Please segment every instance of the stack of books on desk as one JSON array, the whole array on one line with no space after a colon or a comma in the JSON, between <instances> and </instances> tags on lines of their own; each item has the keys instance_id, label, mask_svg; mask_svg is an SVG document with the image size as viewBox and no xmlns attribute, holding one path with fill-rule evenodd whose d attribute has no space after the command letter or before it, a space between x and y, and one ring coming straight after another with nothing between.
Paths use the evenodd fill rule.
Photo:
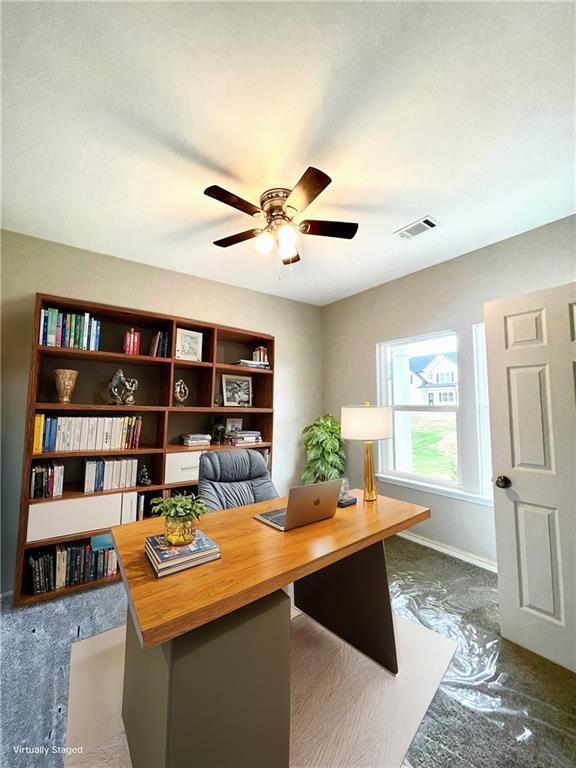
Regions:
<instances>
[{"instance_id":1,"label":"stack of books on desk","mask_svg":"<svg viewBox=\"0 0 576 768\"><path fill-rule=\"evenodd\" d=\"M219 546L209 537L200 531L196 531L195 540L190 544L179 546L171 546L162 534L146 537L145 552L158 578L221 558Z\"/></svg>"},{"instance_id":2,"label":"stack of books on desk","mask_svg":"<svg viewBox=\"0 0 576 768\"><path fill-rule=\"evenodd\" d=\"M211 441L211 437L209 434L195 433L188 434L182 434L181 436L182 444L188 447L201 446L205 446L210 445Z\"/></svg>"},{"instance_id":3,"label":"stack of books on desk","mask_svg":"<svg viewBox=\"0 0 576 768\"><path fill-rule=\"evenodd\" d=\"M254 443L262 442L261 432L256 430L241 430L231 432L226 435L229 442L233 445L251 444Z\"/></svg>"}]
</instances>

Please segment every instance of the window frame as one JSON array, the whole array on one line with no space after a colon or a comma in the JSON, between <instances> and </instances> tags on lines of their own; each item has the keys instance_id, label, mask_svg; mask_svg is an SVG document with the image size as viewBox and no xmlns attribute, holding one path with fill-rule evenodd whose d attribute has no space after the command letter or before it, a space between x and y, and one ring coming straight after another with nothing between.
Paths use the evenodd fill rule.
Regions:
<instances>
[{"instance_id":1,"label":"window frame","mask_svg":"<svg viewBox=\"0 0 576 768\"><path fill-rule=\"evenodd\" d=\"M457 339L458 396L456 400L457 452L459 485L449 484L431 477L399 472L391 468L392 440L379 441L377 457L378 461L377 477L381 482L493 508L493 494L490 443L490 427L488 407L487 366L484 329L484 323L480 322L449 330L444 330L379 342L375 344L378 404L387 405L387 366L382 364L385 346L428 340L443 334L455 334ZM426 406L423 410L455 410L452 403L448 408L441 406Z\"/></svg>"},{"instance_id":2,"label":"window frame","mask_svg":"<svg viewBox=\"0 0 576 768\"><path fill-rule=\"evenodd\" d=\"M457 478L453 481L441 477L408 472L396 469L394 465L394 434L391 440L380 441L378 451L378 475L420 485L427 485L454 490L462 490L462 475L461 471L462 453L460 436L462 432L461 421L460 397L448 405L394 405L393 400L393 386L389 356L391 349L395 346L412 343L417 343L449 336L456 337L457 368L459 364L458 348L459 338L456 330L451 329L376 343L377 359L377 390L378 404L391 406L393 413L392 417L393 433L395 428L394 412L441 412L456 413L457 471ZM460 384L458 376L458 387Z\"/></svg>"}]
</instances>

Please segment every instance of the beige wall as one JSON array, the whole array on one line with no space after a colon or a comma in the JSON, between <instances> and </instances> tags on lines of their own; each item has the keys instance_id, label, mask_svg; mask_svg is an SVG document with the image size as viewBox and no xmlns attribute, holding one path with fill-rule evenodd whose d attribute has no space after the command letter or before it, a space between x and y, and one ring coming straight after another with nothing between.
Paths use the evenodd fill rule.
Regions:
<instances>
[{"instance_id":1,"label":"beige wall","mask_svg":"<svg viewBox=\"0 0 576 768\"><path fill-rule=\"evenodd\" d=\"M321 310L313 306L194 277L4 231L2 238L2 575L3 591L11 588L13 574L20 491L23 438L34 301L34 293L41 292L149 310L231 325L273 334L276 338L275 417L275 444L273 478L279 491L283 492L297 481L302 462L300 432L305 425L319 415L322 409L321 348Z\"/></svg>"},{"instance_id":2,"label":"beige wall","mask_svg":"<svg viewBox=\"0 0 576 768\"><path fill-rule=\"evenodd\" d=\"M338 416L342 405L376 400L376 343L438 331L455 329L459 336L459 354L469 372L473 372L471 326L483 322L483 304L491 300L562 284L574 280L576 271L575 227L576 217L572 216L507 240L407 276L334 303L323 309L323 369L325 409ZM384 494L432 507L432 519L414 529L415 533L491 560L495 558L492 508L381 483L380 489ZM348 445L349 473L355 485L361 482L361 461L360 446ZM468 439L476 437L475 419L473 413L464 430ZM473 395L473 375L460 385Z\"/></svg>"}]
</instances>

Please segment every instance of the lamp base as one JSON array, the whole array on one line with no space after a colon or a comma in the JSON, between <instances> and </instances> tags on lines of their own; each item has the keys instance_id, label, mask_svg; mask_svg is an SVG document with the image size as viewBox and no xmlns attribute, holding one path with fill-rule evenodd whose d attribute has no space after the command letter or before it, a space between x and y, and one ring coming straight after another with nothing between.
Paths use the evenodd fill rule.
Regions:
<instances>
[{"instance_id":1,"label":"lamp base","mask_svg":"<svg viewBox=\"0 0 576 768\"><path fill-rule=\"evenodd\" d=\"M366 441L364 444L364 502L377 501L377 494L375 477L373 451L373 441Z\"/></svg>"}]
</instances>

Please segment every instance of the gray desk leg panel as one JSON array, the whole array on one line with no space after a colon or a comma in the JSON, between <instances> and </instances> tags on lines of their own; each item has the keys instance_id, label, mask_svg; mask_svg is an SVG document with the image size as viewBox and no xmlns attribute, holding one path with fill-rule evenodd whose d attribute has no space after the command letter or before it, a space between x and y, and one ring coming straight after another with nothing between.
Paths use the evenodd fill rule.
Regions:
<instances>
[{"instance_id":1,"label":"gray desk leg panel","mask_svg":"<svg viewBox=\"0 0 576 768\"><path fill-rule=\"evenodd\" d=\"M281 590L180 637L158 648L143 652L134 642L127 645L123 716L134 768L288 768L290 727L290 600Z\"/></svg>"},{"instance_id":2,"label":"gray desk leg panel","mask_svg":"<svg viewBox=\"0 0 576 768\"><path fill-rule=\"evenodd\" d=\"M377 542L294 583L294 603L300 610L396 675L398 668L394 631L383 543Z\"/></svg>"}]
</instances>

